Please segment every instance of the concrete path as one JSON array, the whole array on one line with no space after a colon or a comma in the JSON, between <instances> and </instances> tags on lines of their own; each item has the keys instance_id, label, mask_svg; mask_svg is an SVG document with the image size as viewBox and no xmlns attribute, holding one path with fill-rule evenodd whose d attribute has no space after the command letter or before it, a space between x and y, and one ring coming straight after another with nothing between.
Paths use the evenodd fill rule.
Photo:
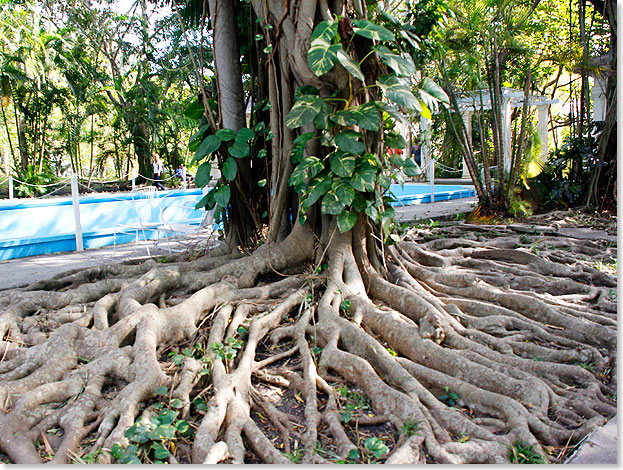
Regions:
<instances>
[{"instance_id":1,"label":"concrete path","mask_svg":"<svg viewBox=\"0 0 623 470\"><path fill-rule=\"evenodd\" d=\"M148 257L147 248L152 256L165 256L169 253L165 242L161 241L156 247L153 241L148 241L112 247L107 247L79 252L69 252L22 258L0 262L0 290L24 286L36 281L46 279L65 271L110 263L117 263L132 259L143 259ZM565 463L572 464L617 464L617 421L616 416L604 426L599 428L589 436ZM474 208L477 202L477 198L465 198L427 204L420 204L396 207L396 219L400 223L430 219L443 220L451 220L459 214L469 212ZM175 252L184 250L188 245L188 239L172 239L171 250ZM203 235L202 240L208 241L208 237Z\"/></svg>"}]
</instances>

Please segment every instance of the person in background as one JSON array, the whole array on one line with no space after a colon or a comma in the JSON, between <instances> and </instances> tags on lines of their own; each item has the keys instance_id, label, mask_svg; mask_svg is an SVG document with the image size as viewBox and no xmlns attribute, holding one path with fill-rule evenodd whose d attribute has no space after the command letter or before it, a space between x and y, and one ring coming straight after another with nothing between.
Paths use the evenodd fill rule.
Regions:
<instances>
[{"instance_id":1,"label":"person in background","mask_svg":"<svg viewBox=\"0 0 623 470\"><path fill-rule=\"evenodd\" d=\"M164 171L164 167L162 162L160 158L157 153L153 153L153 157L154 159L153 164L154 182L154 186L159 190L165 190L166 188L161 184L160 179Z\"/></svg>"},{"instance_id":2,"label":"person in background","mask_svg":"<svg viewBox=\"0 0 623 470\"><path fill-rule=\"evenodd\" d=\"M189 186L193 181L193 176L189 174L188 170L186 168L183 164L179 164L178 168L175 171L175 176L181 180L182 182L186 181Z\"/></svg>"},{"instance_id":3,"label":"person in background","mask_svg":"<svg viewBox=\"0 0 623 470\"><path fill-rule=\"evenodd\" d=\"M416 141L415 141L411 147L411 156L414 160L417 165L421 167L421 153L420 142Z\"/></svg>"}]
</instances>

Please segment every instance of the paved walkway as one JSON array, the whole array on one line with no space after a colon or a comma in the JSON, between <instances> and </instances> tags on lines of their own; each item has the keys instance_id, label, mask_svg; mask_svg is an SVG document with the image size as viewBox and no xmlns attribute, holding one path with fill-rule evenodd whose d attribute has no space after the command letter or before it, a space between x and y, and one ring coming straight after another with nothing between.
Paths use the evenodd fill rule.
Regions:
<instances>
[{"instance_id":1,"label":"paved walkway","mask_svg":"<svg viewBox=\"0 0 623 470\"><path fill-rule=\"evenodd\" d=\"M0 290L24 286L36 281L50 278L56 274L72 269L89 267L109 263L116 263L132 259L140 259L148 257L147 248L152 256L165 256L169 253L165 242L161 241L159 245L154 247L154 241L148 241L112 247L107 247L79 252L69 252L0 261ZM604 426L599 428L586 439L575 453L564 463L573 464L617 464L618 447L617 436L617 421L616 416ZM477 198L465 198L429 204L419 204L400 207L396 208L397 219L400 223L430 219L445 220L452 219L458 214L471 211L477 202ZM171 251L182 251L188 245L184 239L173 239L171 243Z\"/></svg>"}]
</instances>

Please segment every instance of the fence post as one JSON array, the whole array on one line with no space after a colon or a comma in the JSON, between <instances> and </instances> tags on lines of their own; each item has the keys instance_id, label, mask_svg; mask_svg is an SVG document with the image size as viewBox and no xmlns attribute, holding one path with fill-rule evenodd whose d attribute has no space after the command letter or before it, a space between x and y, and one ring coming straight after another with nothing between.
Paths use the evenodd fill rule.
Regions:
<instances>
[{"instance_id":1,"label":"fence post","mask_svg":"<svg viewBox=\"0 0 623 470\"><path fill-rule=\"evenodd\" d=\"M431 198L431 202L435 202L435 195L434 197L435 189L435 160L431 155L429 166L429 174L430 186Z\"/></svg>"},{"instance_id":2,"label":"fence post","mask_svg":"<svg viewBox=\"0 0 623 470\"><path fill-rule=\"evenodd\" d=\"M136 187L135 181L135 177L133 174L132 179L132 192L136 191L135 190L135 185Z\"/></svg>"},{"instance_id":3,"label":"fence post","mask_svg":"<svg viewBox=\"0 0 623 470\"><path fill-rule=\"evenodd\" d=\"M8 178L8 184L9 198L10 200L14 198L13 179L12 175L9 175Z\"/></svg>"},{"instance_id":4,"label":"fence post","mask_svg":"<svg viewBox=\"0 0 623 470\"><path fill-rule=\"evenodd\" d=\"M76 247L76 251L83 251L83 242L81 224L80 218L79 199L78 182L76 173L72 173L71 180L72 205L74 214L75 228Z\"/></svg>"}]
</instances>

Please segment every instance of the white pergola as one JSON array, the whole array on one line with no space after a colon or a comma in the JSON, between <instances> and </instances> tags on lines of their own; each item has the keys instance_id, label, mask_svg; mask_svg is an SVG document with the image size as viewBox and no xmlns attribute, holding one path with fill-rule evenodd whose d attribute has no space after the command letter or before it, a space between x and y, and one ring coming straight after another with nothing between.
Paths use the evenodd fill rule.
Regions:
<instances>
[{"instance_id":1,"label":"white pergola","mask_svg":"<svg viewBox=\"0 0 623 470\"><path fill-rule=\"evenodd\" d=\"M511 165L511 116L512 108L523 107L526 98L522 90L502 87L502 103L501 110L503 123L502 136L503 140L502 144L504 164L504 170L510 173ZM492 108L490 92L486 90L479 90L465 94L458 99L458 105L471 143L472 117L474 112L480 110L488 110ZM548 109L551 104L559 102L559 99L550 99L544 96L534 95L528 95L528 107L536 106L538 110L538 131L541 143L540 152L546 158L548 150ZM425 167L429 163L429 176L432 194L434 194L434 175L435 163L431 156L429 135L430 129L430 119L420 118L421 130L424 134L425 138L421 146L421 166ZM465 162L463 159L463 167L462 178L471 178Z\"/></svg>"}]
</instances>

